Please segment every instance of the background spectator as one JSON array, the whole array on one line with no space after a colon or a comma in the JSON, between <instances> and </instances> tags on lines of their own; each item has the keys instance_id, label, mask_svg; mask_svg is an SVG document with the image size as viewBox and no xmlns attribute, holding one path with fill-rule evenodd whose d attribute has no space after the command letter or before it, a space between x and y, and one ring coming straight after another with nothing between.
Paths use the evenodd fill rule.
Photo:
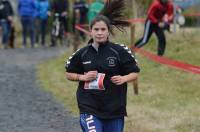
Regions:
<instances>
[{"instance_id":1,"label":"background spectator","mask_svg":"<svg viewBox=\"0 0 200 132\"><path fill-rule=\"evenodd\" d=\"M34 48L34 43L35 39L34 34L34 26L35 12L36 8L35 1L33 0L19 0L18 3L18 8L19 14L21 17L22 30L24 31L22 31L23 37L23 47L26 47L26 38L28 33L29 33L31 42L31 47Z\"/></svg>"},{"instance_id":2,"label":"background spectator","mask_svg":"<svg viewBox=\"0 0 200 132\"><path fill-rule=\"evenodd\" d=\"M80 25L86 24L87 20L86 17L87 19L88 5L85 1L86 0L76 0L73 5L73 32L75 32L75 25L78 24L82 24ZM85 35L84 33L80 31L79 34L84 41L85 39Z\"/></svg>"},{"instance_id":3,"label":"background spectator","mask_svg":"<svg viewBox=\"0 0 200 132\"><path fill-rule=\"evenodd\" d=\"M51 9L52 13L59 13L60 15L60 20L62 23L64 27L66 34L68 30L66 29L68 29L67 24L68 26L67 18L68 16L69 4L68 0L55 0L52 2Z\"/></svg>"},{"instance_id":4,"label":"background spectator","mask_svg":"<svg viewBox=\"0 0 200 132\"><path fill-rule=\"evenodd\" d=\"M89 5L88 18L89 23L94 19L99 12L103 9L104 5L103 1L101 0L96 0Z\"/></svg>"},{"instance_id":5,"label":"background spectator","mask_svg":"<svg viewBox=\"0 0 200 132\"><path fill-rule=\"evenodd\" d=\"M3 48L5 49L8 48L8 41L10 32L13 19L13 10L11 5L9 1L7 0L0 0L0 25L2 29L3 34L2 39Z\"/></svg>"},{"instance_id":6,"label":"background spectator","mask_svg":"<svg viewBox=\"0 0 200 132\"><path fill-rule=\"evenodd\" d=\"M39 12L39 0L34 0L35 4L35 10L34 15L35 13L34 18L35 16L34 21L34 25L35 29L34 27L35 42L35 46L38 46L40 33L40 27Z\"/></svg>"},{"instance_id":7,"label":"background spectator","mask_svg":"<svg viewBox=\"0 0 200 132\"><path fill-rule=\"evenodd\" d=\"M49 46L53 47L56 46L56 41L58 37L60 39L60 43L63 44L63 37L67 37L68 29L68 16L69 4L68 0L55 0L52 2L51 9L51 10L55 20L57 21L57 17L58 17L59 25L59 29L56 28L58 27L57 26L52 28L55 28L55 31L51 31L54 35L51 34L51 45ZM58 30L59 33L56 35L52 32L58 32L56 30ZM55 16L55 14L59 14L59 16ZM56 22L52 24L58 23Z\"/></svg>"},{"instance_id":8,"label":"background spectator","mask_svg":"<svg viewBox=\"0 0 200 132\"><path fill-rule=\"evenodd\" d=\"M40 38L41 36L41 45L44 46L45 46L46 41L45 40L46 33L46 29L48 22L48 17L50 14L49 9L50 11L50 5L48 0L37 0L38 1L37 4L36 8L37 6L39 25L39 32L40 30L39 35Z\"/></svg>"},{"instance_id":9,"label":"background spectator","mask_svg":"<svg viewBox=\"0 0 200 132\"><path fill-rule=\"evenodd\" d=\"M164 29L169 29L169 23L172 22L173 16L173 5L170 0L155 0L151 5L149 8L146 21L145 24L144 32L143 37L136 42L135 47L140 48L146 44L149 40L153 32L155 32L156 35L158 40L158 49L157 54L160 56L162 56L164 53L166 45L166 40L164 32Z\"/></svg>"}]
</instances>

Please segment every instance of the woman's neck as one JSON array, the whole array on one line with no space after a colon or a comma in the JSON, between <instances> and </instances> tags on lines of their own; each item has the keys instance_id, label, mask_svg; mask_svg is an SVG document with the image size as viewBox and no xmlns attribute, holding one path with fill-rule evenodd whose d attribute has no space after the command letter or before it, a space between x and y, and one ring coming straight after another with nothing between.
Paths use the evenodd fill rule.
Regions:
<instances>
[{"instance_id":1,"label":"woman's neck","mask_svg":"<svg viewBox=\"0 0 200 132\"><path fill-rule=\"evenodd\" d=\"M97 51L98 51L99 45L99 43L93 42L92 45L96 50Z\"/></svg>"}]
</instances>

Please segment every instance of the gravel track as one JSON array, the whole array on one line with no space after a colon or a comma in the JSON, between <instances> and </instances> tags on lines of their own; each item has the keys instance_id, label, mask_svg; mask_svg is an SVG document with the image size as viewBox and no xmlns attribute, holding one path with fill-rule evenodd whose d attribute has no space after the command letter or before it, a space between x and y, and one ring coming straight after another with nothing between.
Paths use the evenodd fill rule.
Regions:
<instances>
[{"instance_id":1,"label":"gravel track","mask_svg":"<svg viewBox=\"0 0 200 132\"><path fill-rule=\"evenodd\" d=\"M43 61L57 56L66 51L62 48L37 48L33 49L24 49L4 50L0 50L0 132L80 132L79 121L78 117L73 117L63 106L54 100L50 94L45 92L40 88L36 82L36 71L35 66L39 63Z\"/></svg>"}]
</instances>

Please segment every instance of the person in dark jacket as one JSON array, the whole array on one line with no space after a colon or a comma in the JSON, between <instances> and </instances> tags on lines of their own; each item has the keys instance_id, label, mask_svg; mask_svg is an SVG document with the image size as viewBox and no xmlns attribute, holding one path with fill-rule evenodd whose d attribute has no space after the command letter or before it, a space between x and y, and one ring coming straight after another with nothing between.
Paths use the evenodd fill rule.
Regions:
<instances>
[{"instance_id":1,"label":"person in dark jacket","mask_svg":"<svg viewBox=\"0 0 200 132\"><path fill-rule=\"evenodd\" d=\"M60 14L60 20L64 27L66 34L68 30L68 18L69 4L68 0L55 0L52 2L51 9L52 13L56 13Z\"/></svg>"},{"instance_id":2,"label":"person in dark jacket","mask_svg":"<svg viewBox=\"0 0 200 132\"><path fill-rule=\"evenodd\" d=\"M35 16L36 8L35 1L33 0L19 0L18 3L18 11L21 18L22 29L23 39L22 47L25 48L27 45L26 38L27 40L27 34L31 35L30 36L31 43L31 47L33 48L35 47L34 43L35 45L35 37L34 30L35 32L34 28L35 24L34 25L35 20Z\"/></svg>"},{"instance_id":3,"label":"person in dark jacket","mask_svg":"<svg viewBox=\"0 0 200 132\"><path fill-rule=\"evenodd\" d=\"M8 48L8 44L9 36L11 29L12 22L13 18L13 10L11 5L9 1L7 0L0 0L0 25L2 29L3 34L2 39L3 48L5 49Z\"/></svg>"},{"instance_id":4,"label":"person in dark jacket","mask_svg":"<svg viewBox=\"0 0 200 132\"><path fill-rule=\"evenodd\" d=\"M75 28L75 25L78 24L82 25L87 23L87 19L88 5L85 1L86 0L76 0L73 5L73 30L74 34L76 30ZM80 31L79 34L84 41L85 39L85 35L84 33Z\"/></svg>"},{"instance_id":5,"label":"person in dark jacket","mask_svg":"<svg viewBox=\"0 0 200 132\"><path fill-rule=\"evenodd\" d=\"M88 43L88 45L78 50L70 57L66 63L66 75L67 79L79 82L77 93L77 97L78 105L80 112L80 124L83 132L122 132L124 125L124 118L127 114L126 109L127 85L127 82L135 80L138 76L139 68L137 65L136 60L132 52L127 46L109 41L109 34L113 32L113 27L121 28L128 25L129 23L125 21L121 14L124 8L124 0L110 0L107 4L102 12L94 18L90 24L90 29L92 38Z\"/></svg>"},{"instance_id":6,"label":"person in dark jacket","mask_svg":"<svg viewBox=\"0 0 200 132\"><path fill-rule=\"evenodd\" d=\"M135 45L136 48L140 48L146 44L147 44L153 32L155 32L156 35L158 40L158 48L157 55L162 56L164 55L166 44L166 40L165 36L164 31L166 28L169 28L169 23L172 22L173 18L173 5L171 1L169 0L154 0L154 1L151 5L148 11L147 18L145 24L144 32L143 37L136 42Z\"/></svg>"}]
</instances>

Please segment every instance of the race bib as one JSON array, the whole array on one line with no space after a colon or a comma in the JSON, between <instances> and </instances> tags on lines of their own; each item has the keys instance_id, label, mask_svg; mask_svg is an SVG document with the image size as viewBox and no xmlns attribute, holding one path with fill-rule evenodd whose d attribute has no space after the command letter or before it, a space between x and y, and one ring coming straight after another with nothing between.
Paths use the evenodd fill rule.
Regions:
<instances>
[{"instance_id":1,"label":"race bib","mask_svg":"<svg viewBox=\"0 0 200 132\"><path fill-rule=\"evenodd\" d=\"M106 75L102 73L98 73L97 76L98 77L94 80L89 82L85 82L84 89L88 89L101 90L105 90L103 83L105 76Z\"/></svg>"}]
</instances>

